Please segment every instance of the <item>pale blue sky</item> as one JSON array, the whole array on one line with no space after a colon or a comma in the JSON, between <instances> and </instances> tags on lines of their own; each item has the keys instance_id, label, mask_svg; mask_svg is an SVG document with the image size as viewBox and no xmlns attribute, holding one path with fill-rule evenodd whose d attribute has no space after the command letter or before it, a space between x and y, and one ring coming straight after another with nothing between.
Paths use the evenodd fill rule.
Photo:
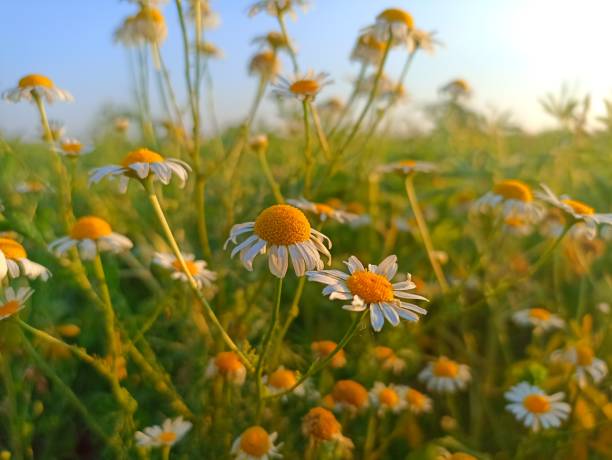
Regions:
<instances>
[{"instance_id":1,"label":"pale blue sky","mask_svg":"<svg viewBox=\"0 0 612 460\"><path fill-rule=\"evenodd\" d=\"M536 100L548 91L558 91L564 82L593 95L595 111L601 111L601 98L612 96L612 60L608 58L612 34L607 22L612 15L612 0L416 0L412 1L360 0L314 0L310 10L287 24L300 50L299 59L302 67L330 72L336 82L321 97L347 94L348 80L357 70L348 57L358 30L372 22L377 13L386 7L397 6L410 10L419 28L436 31L445 45L435 56L422 55L417 58L406 83L413 101L402 109L406 114L416 113L423 104L437 97L437 88L450 79L463 76L475 89L474 105L483 108L491 106L512 111L516 120L526 128L534 129L551 123ZM57 104L50 108L50 117L64 121L72 134L83 135L88 133L97 110L105 103L123 104L130 101L130 82L125 51L111 40L113 31L123 18L135 10L135 6L125 1L102 0L4 0L0 5L3 20L0 31L0 89L13 87L22 75L33 72L48 75L61 87L72 92L76 100L70 104ZM222 19L221 26L210 32L207 37L224 50L225 58L212 64L217 109L223 122L240 120L248 110L256 82L246 74L247 61L256 49L250 42L252 37L277 28L273 19L265 15L248 18L246 12L250 0L211 0ZM181 42L173 1L162 7L168 19L169 35L161 50L171 70L175 86L183 88ZM0 105L0 130L28 136L35 134L35 112L26 104L9 104L3 101ZM392 54L388 72L396 76L403 61L399 50ZM291 70L289 62L285 61L285 71ZM268 105L263 115L271 113ZM152 79L152 94L156 88Z\"/></svg>"}]
</instances>

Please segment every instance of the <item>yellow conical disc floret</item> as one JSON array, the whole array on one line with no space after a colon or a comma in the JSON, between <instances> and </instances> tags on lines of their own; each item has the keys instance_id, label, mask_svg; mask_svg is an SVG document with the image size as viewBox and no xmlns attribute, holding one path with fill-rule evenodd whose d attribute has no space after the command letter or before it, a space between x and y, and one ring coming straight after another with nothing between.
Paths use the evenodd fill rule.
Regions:
<instances>
[{"instance_id":1,"label":"yellow conical disc floret","mask_svg":"<svg viewBox=\"0 0 612 460\"><path fill-rule=\"evenodd\" d=\"M7 259L22 259L27 257L27 253L25 249L21 244L14 240L9 238L0 237L0 251L2 251Z\"/></svg>"},{"instance_id":2,"label":"yellow conical disc floret","mask_svg":"<svg viewBox=\"0 0 612 460\"><path fill-rule=\"evenodd\" d=\"M401 9L395 8L391 8L385 10L379 14L377 18L386 22L391 23L400 23L405 24L408 28L412 29L414 26L414 21L412 15L406 11Z\"/></svg>"},{"instance_id":3,"label":"yellow conical disc floret","mask_svg":"<svg viewBox=\"0 0 612 460\"><path fill-rule=\"evenodd\" d=\"M310 239L311 228L310 224L302 211L290 205L275 205L266 209L260 213L255 222L255 226L254 230L255 234L268 243L273 245L286 246L306 241Z\"/></svg>"},{"instance_id":4,"label":"yellow conical disc floret","mask_svg":"<svg viewBox=\"0 0 612 460\"><path fill-rule=\"evenodd\" d=\"M501 196L506 199L512 199L524 202L529 202L533 201L533 195L529 186L521 181L512 179L510 180L504 180L496 184L493 188L494 193Z\"/></svg>"},{"instance_id":5,"label":"yellow conical disc floret","mask_svg":"<svg viewBox=\"0 0 612 460\"><path fill-rule=\"evenodd\" d=\"M595 210L591 207L580 201L571 199L563 199L562 202L570 207L576 214L585 215L590 215L594 214Z\"/></svg>"},{"instance_id":6,"label":"yellow conical disc floret","mask_svg":"<svg viewBox=\"0 0 612 460\"><path fill-rule=\"evenodd\" d=\"M296 81L290 85L290 91L295 94L300 95L305 95L314 93L318 92L320 88L320 84L316 80L310 79L300 80Z\"/></svg>"},{"instance_id":7,"label":"yellow conical disc floret","mask_svg":"<svg viewBox=\"0 0 612 460\"><path fill-rule=\"evenodd\" d=\"M269 452L271 443L268 433L260 426L254 426L249 428L241 435L240 444L240 449L245 453L255 458L260 458Z\"/></svg>"},{"instance_id":8,"label":"yellow conical disc floret","mask_svg":"<svg viewBox=\"0 0 612 460\"><path fill-rule=\"evenodd\" d=\"M54 84L52 80L45 76L38 74L30 74L23 77L19 80L18 86L21 88L25 88L30 87L39 86L47 88L53 88Z\"/></svg>"},{"instance_id":9,"label":"yellow conical disc floret","mask_svg":"<svg viewBox=\"0 0 612 460\"><path fill-rule=\"evenodd\" d=\"M346 283L352 294L357 295L367 304L388 301L392 301L394 297L392 285L386 277L372 272L361 271L353 273L347 280Z\"/></svg>"},{"instance_id":10,"label":"yellow conical disc floret","mask_svg":"<svg viewBox=\"0 0 612 460\"><path fill-rule=\"evenodd\" d=\"M127 154L121 162L122 167L127 167L131 164L138 163L155 163L164 161L164 157L157 153L145 148L141 148Z\"/></svg>"},{"instance_id":11,"label":"yellow conical disc floret","mask_svg":"<svg viewBox=\"0 0 612 460\"><path fill-rule=\"evenodd\" d=\"M73 226L69 235L74 239L79 240L87 239L96 240L102 237L108 236L112 234L111 225L103 219L93 216L86 216L77 220L77 221Z\"/></svg>"}]
</instances>

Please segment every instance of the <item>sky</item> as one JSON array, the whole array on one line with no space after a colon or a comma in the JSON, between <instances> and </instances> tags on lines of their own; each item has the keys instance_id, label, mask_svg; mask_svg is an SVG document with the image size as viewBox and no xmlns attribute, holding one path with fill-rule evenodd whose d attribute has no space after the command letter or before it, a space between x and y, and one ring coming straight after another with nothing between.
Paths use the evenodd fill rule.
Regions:
<instances>
[{"instance_id":1,"label":"sky","mask_svg":"<svg viewBox=\"0 0 612 460\"><path fill-rule=\"evenodd\" d=\"M473 86L474 95L470 103L482 110L509 110L519 125L531 131L551 126L554 122L540 107L538 99L550 92L558 93L564 83L582 94L592 94L594 115L603 111L603 98L612 98L612 60L608 57L612 34L608 23L612 13L611 0L368 0L314 0L306 14L300 11L297 20L288 22L289 31L298 47L301 68L329 72L335 81L320 97L346 96L350 90L349 82L359 69L348 58L358 31L371 23L379 12L388 7L401 7L411 12L418 28L436 31L444 46L433 56L423 54L417 57L405 83L412 99L399 113L409 118L438 97L437 89L452 78L463 77ZM102 106L109 104L124 106L133 103L126 50L112 41L113 31L125 16L134 13L135 5L118 0L1 0L0 11L4 19L0 36L0 90L15 87L19 78L28 73L41 73L53 79L57 86L70 91L76 99L71 104L58 103L49 108L50 118L64 121L70 134L87 137ZM212 64L215 104L222 124L234 123L244 118L250 106L257 82L246 73L247 61L258 48L250 42L253 37L276 29L276 22L264 13L250 19L246 13L251 0L211 0L211 4L221 17L221 26L207 33L207 38L224 50L225 58ZM161 49L181 101L185 102L181 40L174 2L170 1L162 7L168 22L169 34ZM0 131L26 137L36 135L36 113L30 103L11 104L0 100ZM397 77L405 58L405 51L393 50L386 73ZM262 117L273 117L272 108L268 103L262 110ZM291 65L286 59L283 66L288 75ZM152 80L151 91L155 93L156 88Z\"/></svg>"}]
</instances>

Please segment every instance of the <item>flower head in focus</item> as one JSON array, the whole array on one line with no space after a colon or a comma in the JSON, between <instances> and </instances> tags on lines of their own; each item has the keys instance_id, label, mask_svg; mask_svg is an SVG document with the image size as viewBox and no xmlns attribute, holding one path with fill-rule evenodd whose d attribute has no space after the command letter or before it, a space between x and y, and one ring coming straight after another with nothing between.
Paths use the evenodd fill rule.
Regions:
<instances>
[{"instance_id":1,"label":"flower head in focus","mask_svg":"<svg viewBox=\"0 0 612 460\"><path fill-rule=\"evenodd\" d=\"M30 74L21 78L15 88L7 90L3 93L2 97L10 102L29 101L39 98L43 99L50 104L56 101L72 101L73 97L70 93L55 86L54 82L49 78L40 74Z\"/></svg>"},{"instance_id":2,"label":"flower head in focus","mask_svg":"<svg viewBox=\"0 0 612 460\"><path fill-rule=\"evenodd\" d=\"M166 419L161 426L155 425L144 429L135 433L136 442L139 446L152 447L172 446L182 439L192 427L192 423L184 420L181 416L175 419Z\"/></svg>"},{"instance_id":3,"label":"flower head in focus","mask_svg":"<svg viewBox=\"0 0 612 460\"><path fill-rule=\"evenodd\" d=\"M542 428L558 427L569 415L571 408L569 404L563 402L564 394L560 392L549 396L543 390L538 387L525 382L521 382L513 387L505 393L505 397L510 403L506 406L507 410L514 414L516 418L534 431L538 431Z\"/></svg>"}]
</instances>

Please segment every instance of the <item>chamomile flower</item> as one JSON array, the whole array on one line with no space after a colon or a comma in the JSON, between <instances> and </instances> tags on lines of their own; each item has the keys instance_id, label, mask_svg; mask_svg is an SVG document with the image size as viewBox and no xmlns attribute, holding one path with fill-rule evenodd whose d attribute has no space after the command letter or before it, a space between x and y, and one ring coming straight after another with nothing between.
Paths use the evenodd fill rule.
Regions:
<instances>
[{"instance_id":1,"label":"chamomile flower","mask_svg":"<svg viewBox=\"0 0 612 460\"><path fill-rule=\"evenodd\" d=\"M375 34L370 31L359 35L356 43L351 53L350 60L365 65L378 66L383 58L385 47L385 43L379 40Z\"/></svg>"},{"instance_id":2,"label":"chamomile flower","mask_svg":"<svg viewBox=\"0 0 612 460\"><path fill-rule=\"evenodd\" d=\"M72 227L69 235L52 242L48 248L59 256L64 254L74 247L78 248L83 259L88 260L95 258L98 252L103 252L107 251L116 253L128 250L133 247L133 243L126 237L120 234L113 232L109 223L103 219L95 216L86 216L78 219Z\"/></svg>"},{"instance_id":3,"label":"chamomile flower","mask_svg":"<svg viewBox=\"0 0 612 460\"><path fill-rule=\"evenodd\" d=\"M72 138L64 138L59 141L59 147L56 151L61 155L70 158L77 158L83 155L91 153L92 149L88 146L83 145L81 142L76 139Z\"/></svg>"},{"instance_id":4,"label":"chamomile flower","mask_svg":"<svg viewBox=\"0 0 612 460\"><path fill-rule=\"evenodd\" d=\"M404 393L404 398L407 405L407 409L411 412L415 414L427 413L431 412L432 408L432 400L428 396L421 392L411 387L407 387Z\"/></svg>"},{"instance_id":5,"label":"chamomile flower","mask_svg":"<svg viewBox=\"0 0 612 460\"><path fill-rule=\"evenodd\" d=\"M342 427L332 412L322 407L314 407L302 418L302 432L308 437L319 443L330 442L337 442L346 447L352 448L353 444L351 440L342 435Z\"/></svg>"},{"instance_id":6,"label":"chamomile flower","mask_svg":"<svg viewBox=\"0 0 612 460\"><path fill-rule=\"evenodd\" d=\"M544 192L536 192L536 196L542 200L561 210L566 216L575 222L583 222L591 232L592 237L594 237L599 224L612 226L612 213L596 213L594 208L580 201L573 199L566 195L558 197L543 183L541 186Z\"/></svg>"},{"instance_id":7,"label":"chamomile flower","mask_svg":"<svg viewBox=\"0 0 612 460\"><path fill-rule=\"evenodd\" d=\"M571 410L570 405L562 401L564 397L564 393L560 392L549 396L543 390L538 387L525 382L521 382L513 387L505 393L505 398L511 403L506 406L507 410L514 414L516 418L534 431L538 431L542 428L558 427L568 417Z\"/></svg>"},{"instance_id":8,"label":"chamomile flower","mask_svg":"<svg viewBox=\"0 0 612 460\"><path fill-rule=\"evenodd\" d=\"M302 211L290 205L274 205L261 212L255 221L234 225L226 242L225 247L231 242L238 245L231 251L231 258L239 253L241 261L247 270L252 271L253 261L258 254L268 253L268 262L271 273L280 278L285 277L290 258L297 276L303 276L308 270L322 269L324 264L320 257L320 253L328 258L328 263L331 263L331 256L327 247L331 248L331 241L323 234L312 228L308 220ZM237 237L247 233L254 233L238 244Z\"/></svg>"},{"instance_id":9,"label":"chamomile flower","mask_svg":"<svg viewBox=\"0 0 612 460\"><path fill-rule=\"evenodd\" d=\"M128 130L130 125L130 121L128 118L124 117L116 117L114 120L114 126L115 130L119 133L124 133Z\"/></svg>"},{"instance_id":10,"label":"chamomile flower","mask_svg":"<svg viewBox=\"0 0 612 460\"><path fill-rule=\"evenodd\" d=\"M585 387L587 383L587 378L589 375L595 384L600 383L608 373L608 368L605 362L595 356L592 347L584 343L579 343L565 350L556 350L551 356L551 360L570 364L575 367L575 377L581 387Z\"/></svg>"},{"instance_id":11,"label":"chamomile flower","mask_svg":"<svg viewBox=\"0 0 612 460\"><path fill-rule=\"evenodd\" d=\"M288 199L287 202L292 205L303 210L311 212L317 215L323 223L329 219L334 220L340 223L345 223L349 224L353 221L358 219L359 216L333 207L327 204L311 202L303 198L298 199Z\"/></svg>"},{"instance_id":12,"label":"chamomile flower","mask_svg":"<svg viewBox=\"0 0 612 460\"><path fill-rule=\"evenodd\" d=\"M248 15L253 16L265 11L272 16L281 16L285 14L289 14L294 15L294 7L298 6L305 10L309 2L308 0L260 0L253 3L248 10Z\"/></svg>"},{"instance_id":13,"label":"chamomile flower","mask_svg":"<svg viewBox=\"0 0 612 460\"><path fill-rule=\"evenodd\" d=\"M466 80L460 78L451 81L445 85L441 87L439 91L442 93L447 94L453 99L457 99L461 97L468 97L472 94L472 89Z\"/></svg>"},{"instance_id":14,"label":"chamomile flower","mask_svg":"<svg viewBox=\"0 0 612 460\"><path fill-rule=\"evenodd\" d=\"M164 16L160 10L150 5L143 5L135 17L134 27L138 36L143 40L150 43L159 44L164 41L167 36L167 27Z\"/></svg>"},{"instance_id":15,"label":"chamomile flower","mask_svg":"<svg viewBox=\"0 0 612 460\"><path fill-rule=\"evenodd\" d=\"M313 100L325 86L330 85L333 81L329 79L329 74L324 72L316 74L311 70L302 75L297 75L290 79L279 77L279 82L275 86L274 92L277 96L287 98L295 97L300 100Z\"/></svg>"},{"instance_id":16,"label":"chamomile flower","mask_svg":"<svg viewBox=\"0 0 612 460\"><path fill-rule=\"evenodd\" d=\"M436 32L428 32L420 29L414 28L410 35L410 39L408 47L409 52L415 52L421 49L432 56L435 52L436 47L442 44L435 38Z\"/></svg>"},{"instance_id":17,"label":"chamomile flower","mask_svg":"<svg viewBox=\"0 0 612 460\"><path fill-rule=\"evenodd\" d=\"M248 69L250 75L255 75L267 80L275 81L281 70L281 63L276 53L269 50L256 53L250 60Z\"/></svg>"},{"instance_id":18,"label":"chamomile flower","mask_svg":"<svg viewBox=\"0 0 612 460\"><path fill-rule=\"evenodd\" d=\"M382 11L376 18L375 24L366 30L369 30L376 35L379 41L386 43L390 38L392 46L404 44L409 47L412 32L414 28L414 21L412 15L406 11L398 8L392 8Z\"/></svg>"},{"instance_id":19,"label":"chamomile flower","mask_svg":"<svg viewBox=\"0 0 612 460\"><path fill-rule=\"evenodd\" d=\"M370 401L373 406L378 409L379 416L389 411L394 413L398 413L405 409L407 405L405 398L404 399L405 388L397 385L392 384L386 385L381 382L375 382L373 387L369 393Z\"/></svg>"},{"instance_id":20,"label":"chamomile flower","mask_svg":"<svg viewBox=\"0 0 612 460\"><path fill-rule=\"evenodd\" d=\"M316 357L320 359L324 359L331 354L336 347L337 346L336 342L331 341L327 340L323 340L311 343L311 349ZM333 368L343 368L346 364L346 356L345 352L342 348L333 356L329 364Z\"/></svg>"},{"instance_id":21,"label":"chamomile flower","mask_svg":"<svg viewBox=\"0 0 612 460\"><path fill-rule=\"evenodd\" d=\"M206 376L210 378L218 376L232 384L240 386L244 383L246 376L246 368L236 353L231 351L226 351L219 353L209 361L206 371Z\"/></svg>"},{"instance_id":22,"label":"chamomile flower","mask_svg":"<svg viewBox=\"0 0 612 460\"><path fill-rule=\"evenodd\" d=\"M224 57L223 51L213 43L209 41L199 41L195 46L198 53L209 58L220 59Z\"/></svg>"},{"instance_id":23,"label":"chamomile flower","mask_svg":"<svg viewBox=\"0 0 612 460\"><path fill-rule=\"evenodd\" d=\"M27 300L31 297L34 292L31 288L23 287L19 288L16 292L12 287L7 287L4 291L4 299L0 299L0 320L5 319L15 314L24 308Z\"/></svg>"},{"instance_id":24,"label":"chamomile flower","mask_svg":"<svg viewBox=\"0 0 612 460\"><path fill-rule=\"evenodd\" d=\"M524 309L516 312L511 316L515 324L522 326L530 326L534 328L534 333L538 334L553 329L562 329L565 324L564 320L548 310L541 307L536 307L529 309Z\"/></svg>"},{"instance_id":25,"label":"chamomile flower","mask_svg":"<svg viewBox=\"0 0 612 460\"><path fill-rule=\"evenodd\" d=\"M411 160L403 160L397 162L381 165L377 168L376 172L383 174L388 173L397 173L405 175L418 172L421 173L431 173L436 171L437 169L436 165L430 162Z\"/></svg>"},{"instance_id":26,"label":"chamomile flower","mask_svg":"<svg viewBox=\"0 0 612 460\"><path fill-rule=\"evenodd\" d=\"M297 372L281 367L263 378L263 380L269 393L274 395L291 389L298 381L298 377ZM300 396L305 396L305 386L302 384L294 389L291 393Z\"/></svg>"},{"instance_id":27,"label":"chamomile flower","mask_svg":"<svg viewBox=\"0 0 612 460\"><path fill-rule=\"evenodd\" d=\"M346 380L340 380L335 383L331 393L331 397L333 401L335 410L347 410L352 413L354 413L369 406L369 397L368 392L363 385L353 380L348 379Z\"/></svg>"},{"instance_id":28,"label":"chamomile flower","mask_svg":"<svg viewBox=\"0 0 612 460\"><path fill-rule=\"evenodd\" d=\"M275 458L283 458L279 451L281 444L275 445L277 434L276 432L269 434L265 429L260 426L251 426L235 439L231 449L231 454L238 460L267 460Z\"/></svg>"},{"instance_id":29,"label":"chamomile flower","mask_svg":"<svg viewBox=\"0 0 612 460\"><path fill-rule=\"evenodd\" d=\"M190 18L195 21L197 20L198 10L200 15L201 26L206 29L212 29L219 26L221 20L218 14L212 10L209 0L190 0L189 2L190 6L189 11Z\"/></svg>"},{"instance_id":30,"label":"chamomile flower","mask_svg":"<svg viewBox=\"0 0 612 460\"><path fill-rule=\"evenodd\" d=\"M474 202L473 208L476 212L487 213L493 211L501 211L503 218L520 218L527 223L536 223L541 220L544 214L544 209L540 204L534 201L534 196L530 187L525 183L519 180L513 179L501 181L495 184L492 190Z\"/></svg>"},{"instance_id":31,"label":"chamomile flower","mask_svg":"<svg viewBox=\"0 0 612 460\"><path fill-rule=\"evenodd\" d=\"M12 238L0 237L0 252L4 254L8 271L9 278L17 278L21 276L25 276L30 279L39 278L45 282L51 276L51 272L44 266L30 260L24 247L18 242Z\"/></svg>"},{"instance_id":32,"label":"chamomile flower","mask_svg":"<svg viewBox=\"0 0 612 460\"><path fill-rule=\"evenodd\" d=\"M425 382L428 390L443 393L453 393L465 389L468 383L472 379L468 365L461 364L442 356L433 361L428 363L424 369L419 373L418 378L420 381Z\"/></svg>"},{"instance_id":33,"label":"chamomile flower","mask_svg":"<svg viewBox=\"0 0 612 460\"><path fill-rule=\"evenodd\" d=\"M387 370L391 370L393 374L400 374L406 367L406 362L402 359L397 356L393 349L383 346L376 346L374 349L374 355L376 359L381 365L382 369Z\"/></svg>"},{"instance_id":34,"label":"chamomile flower","mask_svg":"<svg viewBox=\"0 0 612 460\"><path fill-rule=\"evenodd\" d=\"M281 32L272 31L264 35L256 36L251 43L258 44L263 47L268 47L275 51L282 49L290 49L291 45L287 41L285 37Z\"/></svg>"},{"instance_id":35,"label":"chamomile flower","mask_svg":"<svg viewBox=\"0 0 612 460\"><path fill-rule=\"evenodd\" d=\"M70 93L55 86L54 82L49 78L43 75L37 74L30 74L21 78L15 88L8 90L3 93L3 98L11 102L18 102L22 100L31 101L36 97L43 98L50 104L56 101L71 101L73 98Z\"/></svg>"},{"instance_id":36,"label":"chamomile flower","mask_svg":"<svg viewBox=\"0 0 612 460\"><path fill-rule=\"evenodd\" d=\"M210 287L217 277L216 273L207 269L207 262L200 260L196 260L193 254L184 254L183 257L186 263L189 272L200 288L203 287ZM171 271L171 278L183 281L188 283L188 277L184 272L178 259L173 254L165 253L154 253L153 263Z\"/></svg>"},{"instance_id":37,"label":"chamomile flower","mask_svg":"<svg viewBox=\"0 0 612 460\"><path fill-rule=\"evenodd\" d=\"M180 416L174 419L166 419L161 426L155 425L144 429L135 433L135 437L137 445L145 447L155 447L172 446L182 439L192 427L192 423L184 420Z\"/></svg>"},{"instance_id":38,"label":"chamomile flower","mask_svg":"<svg viewBox=\"0 0 612 460\"><path fill-rule=\"evenodd\" d=\"M249 141L249 148L256 152L260 152L261 151L265 152L268 150L269 144L268 136L264 134L260 134L252 137Z\"/></svg>"},{"instance_id":39,"label":"chamomile flower","mask_svg":"<svg viewBox=\"0 0 612 460\"><path fill-rule=\"evenodd\" d=\"M8 267L6 257L2 251L0 251L0 281L2 281L7 275L8 271Z\"/></svg>"},{"instance_id":40,"label":"chamomile flower","mask_svg":"<svg viewBox=\"0 0 612 460\"><path fill-rule=\"evenodd\" d=\"M181 189L185 184L191 167L186 163L180 160L172 158L165 158L161 155L146 148L141 148L128 153L123 159L120 165L110 165L97 168L90 172L89 183L92 184L97 183L107 176L112 178L119 177L119 189L122 193L126 191L130 179L144 180L151 176L156 180L160 180L164 185L168 185L173 175L176 175L179 179Z\"/></svg>"},{"instance_id":41,"label":"chamomile flower","mask_svg":"<svg viewBox=\"0 0 612 460\"><path fill-rule=\"evenodd\" d=\"M322 283L327 285L323 290L323 295L329 295L330 300L338 299L351 301L351 304L343 306L344 310L355 311L363 311L369 308L372 328L377 332L381 330L386 318L394 327L399 324L400 318L410 321L418 321L418 314L427 314L426 310L412 303L406 302L400 299L419 300L428 300L422 296L405 292L414 288L415 284L411 280L409 274L407 280L393 284L389 281L396 275L398 267L396 255L391 255L383 260L379 265L368 265L367 270L363 265L354 255L344 262L348 266L349 274L338 270L321 270L307 273L309 280Z\"/></svg>"},{"instance_id":42,"label":"chamomile flower","mask_svg":"<svg viewBox=\"0 0 612 460\"><path fill-rule=\"evenodd\" d=\"M522 217L516 216L509 216L504 219L502 225L502 231L509 234L516 236L525 236L531 233L532 229L532 225L526 220Z\"/></svg>"}]
</instances>

